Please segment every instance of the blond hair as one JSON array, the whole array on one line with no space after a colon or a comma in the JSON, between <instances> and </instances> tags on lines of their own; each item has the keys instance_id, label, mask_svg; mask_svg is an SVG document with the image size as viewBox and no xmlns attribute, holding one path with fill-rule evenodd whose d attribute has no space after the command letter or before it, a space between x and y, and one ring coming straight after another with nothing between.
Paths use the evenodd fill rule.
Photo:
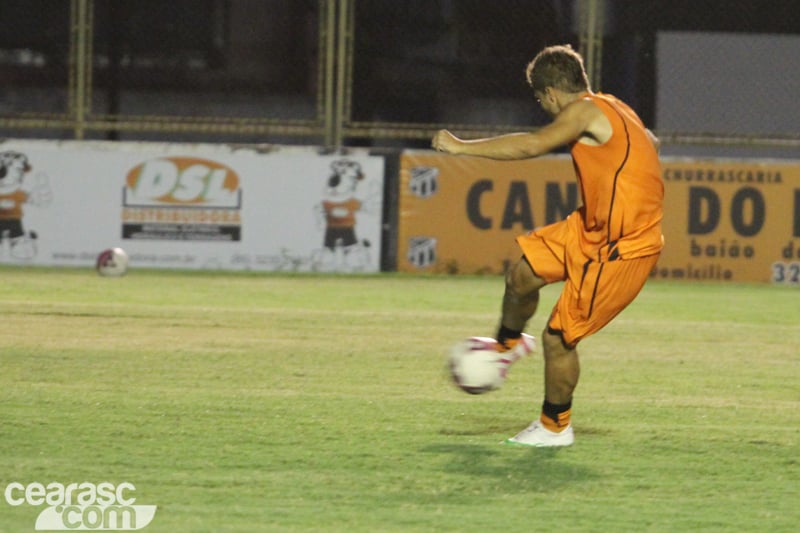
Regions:
<instances>
[{"instance_id":1,"label":"blond hair","mask_svg":"<svg viewBox=\"0 0 800 533\"><path fill-rule=\"evenodd\" d=\"M589 90L589 84L582 57L568 44L547 47L540 51L527 67L526 76L528 83L535 92L542 92L549 87L572 93Z\"/></svg>"}]
</instances>

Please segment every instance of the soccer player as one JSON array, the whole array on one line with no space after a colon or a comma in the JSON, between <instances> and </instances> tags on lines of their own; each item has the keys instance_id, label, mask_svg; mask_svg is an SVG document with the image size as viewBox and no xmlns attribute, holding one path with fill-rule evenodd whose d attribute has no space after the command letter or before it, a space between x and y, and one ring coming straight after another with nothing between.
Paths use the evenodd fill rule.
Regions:
<instances>
[{"instance_id":1,"label":"soccer player","mask_svg":"<svg viewBox=\"0 0 800 533\"><path fill-rule=\"evenodd\" d=\"M434 135L431 146L438 151L503 160L513 160L537 157L568 144L584 204L562 221L538 228L516 239L524 256L507 271L500 324L496 336L498 352L511 351L512 361L532 350L532 340L522 332L538 305L540 288L550 283L564 282L563 289L542 334L545 392L540 417L505 443L533 446L569 446L575 441L571 420L572 395L579 378L578 342L604 327L637 296L655 265L664 243L661 230L663 191L657 139L630 107L615 97L591 91L581 56L566 44L544 48L527 67L527 79L539 104L554 119L551 123L533 132L516 133L465 141L442 129Z\"/></svg>"}]
</instances>

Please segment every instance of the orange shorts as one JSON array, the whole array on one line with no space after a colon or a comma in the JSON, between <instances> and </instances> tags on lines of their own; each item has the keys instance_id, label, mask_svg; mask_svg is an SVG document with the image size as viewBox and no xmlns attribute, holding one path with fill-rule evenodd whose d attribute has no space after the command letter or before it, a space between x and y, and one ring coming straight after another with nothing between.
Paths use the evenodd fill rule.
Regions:
<instances>
[{"instance_id":1,"label":"orange shorts","mask_svg":"<svg viewBox=\"0 0 800 533\"><path fill-rule=\"evenodd\" d=\"M582 225L577 212L564 220L535 230L516 239L535 274L549 283L564 281L565 285L548 321L548 329L560 333L565 344L573 347L582 339L598 331L606 325L634 300L644 285L657 261L659 253L642 257L599 261L584 254L580 245Z\"/></svg>"}]
</instances>

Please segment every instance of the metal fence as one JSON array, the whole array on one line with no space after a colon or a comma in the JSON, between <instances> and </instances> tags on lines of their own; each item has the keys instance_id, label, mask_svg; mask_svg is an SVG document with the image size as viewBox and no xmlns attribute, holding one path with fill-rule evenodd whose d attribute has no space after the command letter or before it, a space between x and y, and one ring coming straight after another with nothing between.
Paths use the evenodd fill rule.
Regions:
<instances>
[{"instance_id":1,"label":"metal fence","mask_svg":"<svg viewBox=\"0 0 800 533\"><path fill-rule=\"evenodd\" d=\"M0 16L6 22L0 30L0 136L11 137L316 144L327 146L426 146L432 132L445 125L464 135L481 135L536 127L546 122L524 82L524 67L540 47L569 42L584 55L593 87L623 97L668 144L714 143L798 148L800 112L793 99L800 82L800 14L794 1L734 0L723 2L680 0L358 0L2 0Z\"/></svg>"}]
</instances>

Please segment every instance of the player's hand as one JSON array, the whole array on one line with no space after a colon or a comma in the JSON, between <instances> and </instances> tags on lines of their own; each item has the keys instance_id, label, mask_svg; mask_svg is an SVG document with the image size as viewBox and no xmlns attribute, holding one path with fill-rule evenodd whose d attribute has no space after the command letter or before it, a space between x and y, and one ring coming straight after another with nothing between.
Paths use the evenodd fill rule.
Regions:
<instances>
[{"instance_id":1,"label":"player's hand","mask_svg":"<svg viewBox=\"0 0 800 533\"><path fill-rule=\"evenodd\" d=\"M442 129L435 134L432 140L432 147L437 151L449 153L456 153L457 147L461 141L448 130Z\"/></svg>"}]
</instances>

